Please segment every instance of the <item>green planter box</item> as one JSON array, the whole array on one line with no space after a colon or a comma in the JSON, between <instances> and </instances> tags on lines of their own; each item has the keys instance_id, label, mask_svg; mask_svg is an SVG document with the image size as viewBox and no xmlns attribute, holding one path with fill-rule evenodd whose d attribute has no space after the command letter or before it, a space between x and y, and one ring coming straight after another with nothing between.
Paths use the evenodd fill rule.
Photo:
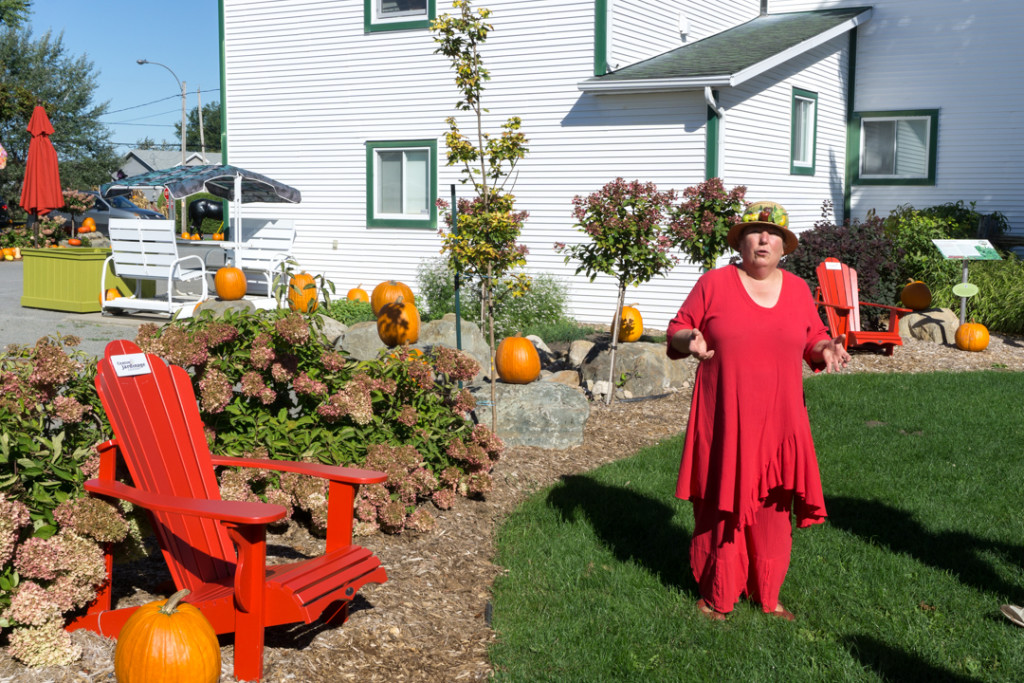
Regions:
<instances>
[{"instance_id":1,"label":"green planter box","mask_svg":"<svg viewBox=\"0 0 1024 683\"><path fill-rule=\"evenodd\" d=\"M101 311L100 299L101 274L105 260L111 253L111 249L87 248L27 248L22 250L23 262L23 295L21 299L21 306L81 313ZM134 281L125 281L108 272L107 281L109 287L115 287L126 297L134 291ZM143 283L143 296L154 297L155 283L147 281Z\"/></svg>"}]
</instances>

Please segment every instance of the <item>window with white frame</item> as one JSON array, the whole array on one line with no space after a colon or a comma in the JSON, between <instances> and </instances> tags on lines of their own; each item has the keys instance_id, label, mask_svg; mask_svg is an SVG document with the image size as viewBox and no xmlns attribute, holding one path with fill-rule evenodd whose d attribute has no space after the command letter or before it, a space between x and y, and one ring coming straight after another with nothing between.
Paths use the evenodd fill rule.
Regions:
<instances>
[{"instance_id":1,"label":"window with white frame","mask_svg":"<svg viewBox=\"0 0 1024 683\"><path fill-rule=\"evenodd\" d=\"M854 149L858 155L856 182L860 184L934 184L936 154L938 110L915 110L911 111L877 112L861 112L856 115L855 134L857 138Z\"/></svg>"},{"instance_id":2,"label":"window with white frame","mask_svg":"<svg viewBox=\"0 0 1024 683\"><path fill-rule=\"evenodd\" d=\"M791 174L802 175L813 175L815 171L815 160L817 109L818 97L817 93L793 87L792 98L791 131Z\"/></svg>"},{"instance_id":3,"label":"window with white frame","mask_svg":"<svg viewBox=\"0 0 1024 683\"><path fill-rule=\"evenodd\" d=\"M431 20L435 19L435 6L436 0L364 0L364 28L368 32L428 28Z\"/></svg>"},{"instance_id":4,"label":"window with white frame","mask_svg":"<svg viewBox=\"0 0 1024 683\"><path fill-rule=\"evenodd\" d=\"M371 227L436 227L436 167L437 145L436 140L414 140L410 141L379 141L367 143L367 224Z\"/></svg>"}]
</instances>

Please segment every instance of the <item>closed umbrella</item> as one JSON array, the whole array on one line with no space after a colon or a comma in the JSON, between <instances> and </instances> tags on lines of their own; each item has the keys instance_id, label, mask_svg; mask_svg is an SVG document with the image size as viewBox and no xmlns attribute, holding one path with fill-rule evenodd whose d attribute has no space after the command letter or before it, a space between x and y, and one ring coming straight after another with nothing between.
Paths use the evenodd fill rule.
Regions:
<instances>
[{"instance_id":1,"label":"closed umbrella","mask_svg":"<svg viewBox=\"0 0 1024 683\"><path fill-rule=\"evenodd\" d=\"M60 181L57 155L50 139L54 129L43 107L36 105L27 128L31 136L20 203L23 209L34 216L34 244L38 247L38 215L53 209L61 208L64 204Z\"/></svg>"}]
</instances>

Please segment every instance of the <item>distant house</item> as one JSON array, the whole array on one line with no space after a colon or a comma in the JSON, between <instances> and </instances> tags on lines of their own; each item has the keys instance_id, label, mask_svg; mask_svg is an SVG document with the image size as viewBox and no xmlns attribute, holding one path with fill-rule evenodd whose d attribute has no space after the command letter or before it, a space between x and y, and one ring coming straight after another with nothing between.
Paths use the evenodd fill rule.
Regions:
<instances>
[{"instance_id":1,"label":"distant house","mask_svg":"<svg viewBox=\"0 0 1024 683\"><path fill-rule=\"evenodd\" d=\"M1019 135L1024 90L1008 87L1024 65L1024 50L1017 38L1024 8L1017 0L878 0L870 5L854 0L478 0L492 11L494 30L482 52L492 76L483 97L491 133L510 115L521 115L530 150L515 183L517 206L530 212L521 240L529 247L529 269L555 274L571 284L571 314L584 321L609 322L616 290L610 277L587 282L553 250L552 243L581 241L571 214L573 195L592 193L617 175L680 190L719 175L728 187L746 185L748 200L773 199L788 208L795 230L810 229L828 200L839 220L908 203L921 207L949 201L975 201L979 210L1004 212L1015 230L1024 230L1024 137ZM296 4L222 0L224 108L230 163L268 175L302 190L302 204L249 209L296 219L296 256L304 268L330 277L341 290L394 277L415 286L417 265L439 253L437 199L465 193L458 169L445 166L444 119L455 114L468 134L474 123L452 107L458 98L447 59L437 53L429 25L446 0L407 0ZM664 327L700 273L687 263L630 293L651 327Z\"/></svg>"},{"instance_id":2,"label":"distant house","mask_svg":"<svg viewBox=\"0 0 1024 683\"><path fill-rule=\"evenodd\" d=\"M124 178L156 170L161 170L181 165L181 152L172 150L134 149L125 154L124 160L118 171ZM205 157L198 152L186 152L186 165L190 166L206 164L221 164L221 156L220 152L206 152Z\"/></svg>"}]
</instances>

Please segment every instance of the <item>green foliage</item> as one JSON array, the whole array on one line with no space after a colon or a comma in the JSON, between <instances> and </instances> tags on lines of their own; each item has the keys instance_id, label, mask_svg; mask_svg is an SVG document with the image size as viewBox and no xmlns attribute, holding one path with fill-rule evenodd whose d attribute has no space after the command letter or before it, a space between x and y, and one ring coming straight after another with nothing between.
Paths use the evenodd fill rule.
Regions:
<instances>
[{"instance_id":1,"label":"green foliage","mask_svg":"<svg viewBox=\"0 0 1024 683\"><path fill-rule=\"evenodd\" d=\"M564 283L549 274L532 276L530 289L524 293L519 292L514 281L507 278L495 282L493 289L496 301L495 332L497 336L502 337L517 333L532 334L526 331L549 325L557 325L568 322L566 315L568 291ZM448 259L423 260L418 267L417 279L420 289L418 303L425 320L438 319L449 313L454 313L454 272ZM464 280L460 293L460 313L463 319L479 325L481 292L479 282Z\"/></svg>"},{"instance_id":2,"label":"green foliage","mask_svg":"<svg viewBox=\"0 0 1024 683\"><path fill-rule=\"evenodd\" d=\"M32 246L33 242L32 233L25 225L13 225L5 229L0 230L0 248L15 247L19 247L23 248Z\"/></svg>"},{"instance_id":3,"label":"green foliage","mask_svg":"<svg viewBox=\"0 0 1024 683\"><path fill-rule=\"evenodd\" d=\"M1010 255L1001 261L971 261L969 268L969 281L979 287L979 294L967 299L966 318L984 324L990 331L1019 335L1024 334L1024 263L1015 256ZM952 293L952 286L962 281L961 263L954 261L940 261L923 273L923 280L928 283L933 295L932 306L948 308L959 314L961 299Z\"/></svg>"},{"instance_id":4,"label":"green foliage","mask_svg":"<svg viewBox=\"0 0 1024 683\"><path fill-rule=\"evenodd\" d=\"M55 129L52 140L60 161L61 182L63 187L85 189L107 181L120 162L109 139L110 133L99 120L107 111L107 103L93 103L97 74L92 63L85 56L75 57L69 55L61 37L45 32L39 40L33 39L29 28L17 29L5 27L0 32L0 137L9 156L7 168L0 176L0 195L12 202L11 209L21 212L13 202L20 194L30 136L26 129L34 105L41 101Z\"/></svg>"},{"instance_id":5,"label":"green foliage","mask_svg":"<svg viewBox=\"0 0 1024 683\"><path fill-rule=\"evenodd\" d=\"M29 18L32 0L0 0L0 25L16 29L23 25Z\"/></svg>"},{"instance_id":6,"label":"green foliage","mask_svg":"<svg viewBox=\"0 0 1024 683\"><path fill-rule=\"evenodd\" d=\"M346 325L350 326L359 322L369 322L375 320L370 302L352 301L345 299L332 300L329 305L325 306L324 315L328 316Z\"/></svg>"},{"instance_id":7,"label":"green foliage","mask_svg":"<svg viewBox=\"0 0 1024 683\"><path fill-rule=\"evenodd\" d=\"M729 248L727 237L731 227L741 219L744 207L745 186L738 186L726 193L721 178L712 178L696 186L686 188L683 193L684 201L672 211L673 221L671 226L675 234L674 240L691 262L701 265L705 271L713 269L717 261Z\"/></svg>"},{"instance_id":8,"label":"green foliage","mask_svg":"<svg viewBox=\"0 0 1024 683\"><path fill-rule=\"evenodd\" d=\"M201 139L199 128L199 107L197 106L188 111L186 123L186 149L199 151L204 143L206 151L219 153L221 149L221 107L220 102L214 101L203 105L203 138ZM175 124L175 133L180 145L181 135L181 126L180 121Z\"/></svg>"},{"instance_id":9,"label":"green foliage","mask_svg":"<svg viewBox=\"0 0 1024 683\"><path fill-rule=\"evenodd\" d=\"M989 231L986 236L992 234L996 235L1005 233L1010 226L1002 213L983 214L975 210L976 201L966 204L961 200L926 208L921 210L922 215L939 220L945 225L945 233L948 239L975 239L978 235L979 229L984 222Z\"/></svg>"},{"instance_id":10,"label":"green foliage","mask_svg":"<svg viewBox=\"0 0 1024 683\"><path fill-rule=\"evenodd\" d=\"M896 207L883 222L883 229L886 236L902 253L898 265L898 275L900 282L922 278L925 273L942 267L944 259L932 241L934 239L950 239L950 233L945 223L941 219L933 217L908 205ZM931 288L933 283L928 283Z\"/></svg>"}]
</instances>

